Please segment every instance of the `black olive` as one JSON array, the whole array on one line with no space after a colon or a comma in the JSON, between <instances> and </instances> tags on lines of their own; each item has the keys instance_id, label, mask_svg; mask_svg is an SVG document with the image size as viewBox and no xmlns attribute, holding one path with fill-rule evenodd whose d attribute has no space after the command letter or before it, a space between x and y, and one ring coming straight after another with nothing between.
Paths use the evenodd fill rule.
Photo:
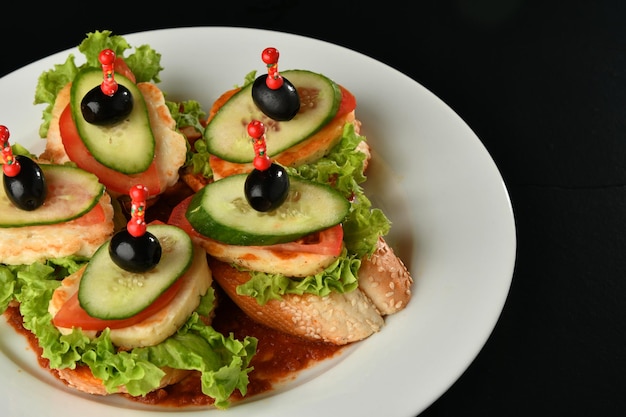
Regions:
<instances>
[{"instance_id":1,"label":"black olive","mask_svg":"<svg viewBox=\"0 0 626 417\"><path fill-rule=\"evenodd\" d=\"M81 111L84 118L88 123L99 125L113 125L125 119L132 112L134 101L131 93L123 84L118 84L117 91L111 96L104 93L99 85L90 90L83 98L81 102Z\"/></svg>"},{"instance_id":2,"label":"black olive","mask_svg":"<svg viewBox=\"0 0 626 417\"><path fill-rule=\"evenodd\" d=\"M162 253L162 249L159 241L153 234L147 231L143 234L137 237L130 234L126 229L122 229L114 235L109 244L109 253L113 262L121 268L130 272L139 273L148 271L154 268L159 263Z\"/></svg>"},{"instance_id":3,"label":"black olive","mask_svg":"<svg viewBox=\"0 0 626 417\"><path fill-rule=\"evenodd\" d=\"M272 119L279 121L287 121L293 119L300 109L300 100L295 86L285 78L283 78L283 84L277 89L271 89L266 83L267 73L256 78L252 87L252 97L255 104L264 114Z\"/></svg>"},{"instance_id":4,"label":"black olive","mask_svg":"<svg viewBox=\"0 0 626 417\"><path fill-rule=\"evenodd\" d=\"M290 182L287 174L284 168L278 164L272 163L268 169L264 170L255 169L249 173L244 184L245 196L250 206L257 211L262 212L270 211L280 206L286 199L288 194Z\"/></svg>"},{"instance_id":5,"label":"black olive","mask_svg":"<svg viewBox=\"0 0 626 417\"><path fill-rule=\"evenodd\" d=\"M47 190L46 179L40 166L30 158L22 155L16 155L15 160L19 163L20 167L19 173L14 176L3 175L4 188L7 195L13 204L24 210L31 211L39 207L43 204L47 194Z\"/></svg>"}]
</instances>

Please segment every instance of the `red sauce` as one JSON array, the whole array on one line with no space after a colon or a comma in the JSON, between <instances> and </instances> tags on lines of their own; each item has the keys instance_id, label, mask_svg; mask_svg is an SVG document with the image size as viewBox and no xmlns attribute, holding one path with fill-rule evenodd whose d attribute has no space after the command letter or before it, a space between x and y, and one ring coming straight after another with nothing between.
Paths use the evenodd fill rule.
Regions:
<instances>
[{"instance_id":1,"label":"red sauce","mask_svg":"<svg viewBox=\"0 0 626 417\"><path fill-rule=\"evenodd\" d=\"M276 384L296 377L298 372L310 367L322 360L330 358L340 352L342 347L327 343L311 341L276 331L253 321L218 288L217 292L219 303L212 325L218 331L224 334L233 333L237 339L242 339L246 336L255 336L258 340L257 352L250 364L255 368L249 375L249 383L246 398L271 391ZM205 406L213 404L213 400L202 393L199 377L199 373L193 373L181 382L155 391L143 397L125 396L130 400L147 404L170 407ZM48 360L41 357L41 350L34 335L23 327L21 316L17 307L9 307L4 314L9 324L28 339L29 344L36 353L40 367L48 370L56 377L56 371L50 370ZM237 390L231 398L232 403L242 399L242 396Z\"/></svg>"}]
</instances>

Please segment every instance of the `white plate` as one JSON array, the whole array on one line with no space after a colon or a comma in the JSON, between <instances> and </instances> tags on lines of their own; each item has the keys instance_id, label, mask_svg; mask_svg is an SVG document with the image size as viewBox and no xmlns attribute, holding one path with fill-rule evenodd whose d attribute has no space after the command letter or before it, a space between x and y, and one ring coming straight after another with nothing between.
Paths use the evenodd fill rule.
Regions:
<instances>
[{"instance_id":1,"label":"white plate","mask_svg":"<svg viewBox=\"0 0 626 417\"><path fill-rule=\"evenodd\" d=\"M220 415L237 416L389 416L417 416L451 386L475 358L495 326L507 296L515 263L516 233L509 197L496 165L472 130L442 101L412 79L382 63L346 48L296 35L252 29L211 27L161 30L124 35L133 47L148 44L162 54L161 87L171 100L196 99L207 109L220 93L241 82L249 70L265 71L259 52L271 45L280 51L279 70L300 68L322 73L351 90L357 98L357 116L363 122L362 131L376 152L366 189L374 204L385 211L394 224L388 239L408 265L415 280L413 299L405 310L389 318L383 331L352 347L339 360L312 369L303 378L272 395L237 405ZM41 369L23 339L1 319L0 328L0 401L4 415L21 416L62 415L66 417L98 417L147 415L132 402L93 397L70 391ZM0 79L0 123L9 127L12 143L21 143L33 150L44 149L38 133L43 107L33 105L34 92L39 74L64 61L70 51L80 60L83 56L75 49L44 58ZM207 409L187 411L185 415L207 416ZM175 410L158 410L158 416L179 415Z\"/></svg>"}]
</instances>

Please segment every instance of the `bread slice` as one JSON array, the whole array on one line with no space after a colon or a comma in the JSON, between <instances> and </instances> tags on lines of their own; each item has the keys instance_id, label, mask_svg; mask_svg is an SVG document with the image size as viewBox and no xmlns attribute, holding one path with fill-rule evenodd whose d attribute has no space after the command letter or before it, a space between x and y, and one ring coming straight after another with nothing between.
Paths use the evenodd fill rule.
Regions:
<instances>
[{"instance_id":1,"label":"bread slice","mask_svg":"<svg viewBox=\"0 0 626 417\"><path fill-rule=\"evenodd\" d=\"M384 239L380 237L375 251L370 257L363 259L358 272L359 288L346 294L332 293L326 297L311 295L284 295L282 300L272 300L261 306L254 298L237 294L236 288L249 280L249 273L235 268L224 262L210 257L209 262L215 280L238 306L253 319L267 326L283 332L313 340L319 340L341 345L364 339L377 332L384 326L384 316L393 314L405 308L411 298L413 280L410 273L402 261ZM298 262L293 262L292 268L298 269Z\"/></svg>"},{"instance_id":2,"label":"bread slice","mask_svg":"<svg viewBox=\"0 0 626 417\"><path fill-rule=\"evenodd\" d=\"M53 370L61 380L69 386L73 388L90 394L103 396L118 393L129 393L124 385L117 388L116 392L108 392L101 380L95 377L88 366L84 365L80 365L73 369L67 368ZM159 386L154 390L180 382L193 371L165 367L161 369L164 373Z\"/></svg>"},{"instance_id":3,"label":"bread slice","mask_svg":"<svg viewBox=\"0 0 626 417\"><path fill-rule=\"evenodd\" d=\"M362 340L379 331L384 325L384 320L371 300L359 289L343 294L333 292L329 296L321 297L314 295L286 295L280 300L271 300L262 306L254 298L237 294L236 287L249 279L249 273L237 269L223 262L209 257L209 264L215 280L236 304L249 316L254 320L276 330L315 341L322 341L338 345L343 345Z\"/></svg>"},{"instance_id":4,"label":"bread slice","mask_svg":"<svg viewBox=\"0 0 626 417\"><path fill-rule=\"evenodd\" d=\"M374 253L369 257L362 260L360 268L358 272L359 282L359 286L364 293L371 299L383 316L393 314L405 308L411 298L412 292L411 288L413 283L412 277L406 266L382 237L380 237L377 243L377 247Z\"/></svg>"},{"instance_id":5,"label":"bread slice","mask_svg":"<svg viewBox=\"0 0 626 417\"><path fill-rule=\"evenodd\" d=\"M200 296L204 295L212 283L212 275L208 267L206 254L202 249L196 246L194 250L194 257L192 265L185 275L181 277L184 281L175 300L165 308L142 322L129 327L110 330L111 342L121 350L127 350L139 346L145 346L157 344L176 332L198 305L200 300ZM115 393L127 393L126 387L122 385L113 392L108 392L101 380L95 377L88 366L80 365L75 368L54 369L59 378L72 388L94 395L109 395ZM63 283L54 293L49 305L49 311L53 317L59 310L65 301L77 291L84 268L64 279ZM180 382L193 371L163 367L163 376L159 388ZM95 331L83 331L87 336L95 338L99 332ZM62 334L70 333L72 329L58 328Z\"/></svg>"}]
</instances>

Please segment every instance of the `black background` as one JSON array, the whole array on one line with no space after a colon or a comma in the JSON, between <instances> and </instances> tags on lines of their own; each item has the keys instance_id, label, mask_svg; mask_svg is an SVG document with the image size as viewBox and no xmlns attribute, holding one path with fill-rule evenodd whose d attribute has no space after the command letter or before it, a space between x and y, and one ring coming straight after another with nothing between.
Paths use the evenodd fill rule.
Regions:
<instances>
[{"instance_id":1,"label":"black background","mask_svg":"<svg viewBox=\"0 0 626 417\"><path fill-rule=\"evenodd\" d=\"M0 31L0 77L46 55L79 45L87 32L108 29L117 34L170 27L193 26L235 26L261 28L305 35L351 48L396 68L425 86L455 110L478 135L501 171L511 197L518 234L517 260L510 293L499 321L485 347L460 379L420 416L621 416L626 414L626 120L626 3L618 0L590 1L463 0L449 1L385 1L381 2L276 0L264 1L234 1L220 2L132 2L55 2L36 6L26 2L5 4Z\"/></svg>"}]
</instances>

